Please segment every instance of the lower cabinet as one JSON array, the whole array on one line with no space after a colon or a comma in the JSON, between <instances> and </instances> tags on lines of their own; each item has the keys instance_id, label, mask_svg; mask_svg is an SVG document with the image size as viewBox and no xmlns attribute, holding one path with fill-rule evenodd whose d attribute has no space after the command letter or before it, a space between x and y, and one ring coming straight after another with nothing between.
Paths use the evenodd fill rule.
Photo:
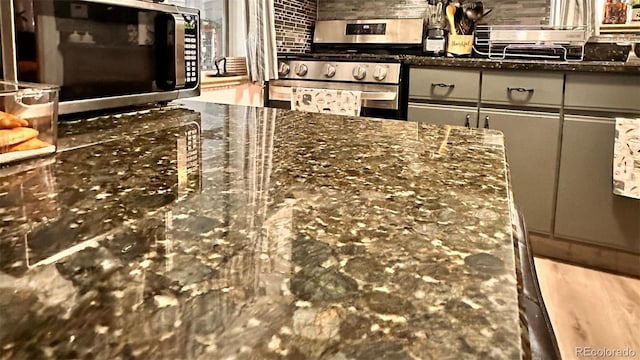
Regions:
<instances>
[{"instance_id":1,"label":"lower cabinet","mask_svg":"<svg viewBox=\"0 0 640 360\"><path fill-rule=\"evenodd\" d=\"M560 166L555 232L555 236L606 246L640 254L640 201L613 194L612 176L615 124L615 119L611 118L565 115L563 130L562 152Z\"/></svg>"},{"instance_id":2,"label":"lower cabinet","mask_svg":"<svg viewBox=\"0 0 640 360\"><path fill-rule=\"evenodd\" d=\"M479 127L501 130L504 134L507 157L511 173L513 190L516 204L522 211L529 230L544 233L551 233L552 229L559 142L560 115L555 113L545 113L529 111L495 110L480 109Z\"/></svg>"},{"instance_id":3,"label":"lower cabinet","mask_svg":"<svg viewBox=\"0 0 640 360\"><path fill-rule=\"evenodd\" d=\"M477 127L477 107L473 107L445 105L414 103L410 102L408 108L408 120L410 121L423 122L435 124L473 127Z\"/></svg>"}]
</instances>

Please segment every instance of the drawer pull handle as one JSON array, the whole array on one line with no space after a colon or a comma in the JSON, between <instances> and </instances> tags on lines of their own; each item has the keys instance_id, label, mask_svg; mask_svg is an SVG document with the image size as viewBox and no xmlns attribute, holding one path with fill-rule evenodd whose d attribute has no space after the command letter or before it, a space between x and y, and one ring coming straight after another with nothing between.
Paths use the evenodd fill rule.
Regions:
<instances>
[{"instance_id":1,"label":"drawer pull handle","mask_svg":"<svg viewBox=\"0 0 640 360\"><path fill-rule=\"evenodd\" d=\"M513 92L514 91L522 93L526 92L531 93L533 93L535 90L532 88L529 89L525 88L517 87L519 88L513 88L509 87L507 88L509 92Z\"/></svg>"},{"instance_id":2,"label":"drawer pull handle","mask_svg":"<svg viewBox=\"0 0 640 360\"><path fill-rule=\"evenodd\" d=\"M447 88L451 88L451 89L455 88L455 84L437 83L432 83L431 85L432 89L434 87Z\"/></svg>"}]
</instances>

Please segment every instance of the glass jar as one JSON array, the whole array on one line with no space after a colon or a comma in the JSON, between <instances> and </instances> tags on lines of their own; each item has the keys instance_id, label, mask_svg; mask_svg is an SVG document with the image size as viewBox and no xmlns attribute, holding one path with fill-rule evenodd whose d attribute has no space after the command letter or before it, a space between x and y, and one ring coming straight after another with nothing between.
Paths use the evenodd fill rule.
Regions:
<instances>
[{"instance_id":1,"label":"glass jar","mask_svg":"<svg viewBox=\"0 0 640 360\"><path fill-rule=\"evenodd\" d=\"M53 85L38 84L19 82L0 81L0 165L6 163L56 152L57 139L58 87Z\"/></svg>"}]
</instances>

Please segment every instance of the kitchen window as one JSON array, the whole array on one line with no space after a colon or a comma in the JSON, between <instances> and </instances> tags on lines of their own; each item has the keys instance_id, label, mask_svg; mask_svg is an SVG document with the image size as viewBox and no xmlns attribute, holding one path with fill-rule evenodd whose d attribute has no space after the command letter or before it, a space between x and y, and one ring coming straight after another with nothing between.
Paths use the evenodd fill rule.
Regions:
<instances>
[{"instance_id":1,"label":"kitchen window","mask_svg":"<svg viewBox=\"0 0 640 360\"><path fill-rule=\"evenodd\" d=\"M165 3L186 7L199 9L201 13L201 71L215 70L214 59L223 56L245 56L246 52L244 49L244 20L241 15L244 13L244 1L230 0L166 0Z\"/></svg>"},{"instance_id":2,"label":"kitchen window","mask_svg":"<svg viewBox=\"0 0 640 360\"><path fill-rule=\"evenodd\" d=\"M591 41L599 42L622 43L634 43L640 41L640 21L634 19L640 18L640 1L636 0L628 0L611 3L607 3L606 0L575 0L571 1L561 0L551 0L551 24L559 26L586 26L588 31L594 35ZM637 10L634 18L633 5Z\"/></svg>"}]
</instances>

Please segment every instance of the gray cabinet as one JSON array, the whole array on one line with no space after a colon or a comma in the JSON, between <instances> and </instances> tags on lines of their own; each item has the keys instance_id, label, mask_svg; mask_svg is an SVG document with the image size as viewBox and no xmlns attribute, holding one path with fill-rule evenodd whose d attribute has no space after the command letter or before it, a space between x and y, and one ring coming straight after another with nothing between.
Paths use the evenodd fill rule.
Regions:
<instances>
[{"instance_id":1,"label":"gray cabinet","mask_svg":"<svg viewBox=\"0 0 640 360\"><path fill-rule=\"evenodd\" d=\"M617 196L612 194L612 159L615 119L568 115L568 113L595 114L597 110L609 113L638 113L640 104L635 98L640 90L640 77L605 74L542 72L489 71L425 68L411 68L410 76L408 120L431 123L496 129L504 132L507 157L510 167L515 202L522 210L530 230L572 240L640 253L640 201ZM564 122L560 112L564 100Z\"/></svg>"},{"instance_id":2,"label":"gray cabinet","mask_svg":"<svg viewBox=\"0 0 640 360\"><path fill-rule=\"evenodd\" d=\"M507 158L510 166L515 203L519 206L524 214L529 230L544 233L550 233L552 229L556 175L559 142L560 114L535 112L530 111L496 110L480 109L480 126L502 131L504 134Z\"/></svg>"},{"instance_id":3,"label":"gray cabinet","mask_svg":"<svg viewBox=\"0 0 640 360\"><path fill-rule=\"evenodd\" d=\"M456 106L416 103L409 103L408 110L408 120L413 121L430 123L434 124L463 126L472 127L476 127L477 123L477 107Z\"/></svg>"},{"instance_id":4,"label":"gray cabinet","mask_svg":"<svg viewBox=\"0 0 640 360\"><path fill-rule=\"evenodd\" d=\"M502 131L505 135L505 142L516 204L522 209L530 230L542 233L551 233L553 220L558 160L560 117L559 108L561 103L564 74L525 73L487 71L482 74L482 93L480 98L480 73L474 70L422 69L412 68L410 74L408 120L428 123L474 127L488 127ZM497 105L524 106L542 106L555 109L553 113L477 108L479 100L485 106Z\"/></svg>"},{"instance_id":5,"label":"gray cabinet","mask_svg":"<svg viewBox=\"0 0 640 360\"><path fill-rule=\"evenodd\" d=\"M615 123L613 118L566 115L564 121L561 159L559 177L555 232L556 236L624 250L640 254L640 200L613 195L612 175Z\"/></svg>"}]
</instances>

